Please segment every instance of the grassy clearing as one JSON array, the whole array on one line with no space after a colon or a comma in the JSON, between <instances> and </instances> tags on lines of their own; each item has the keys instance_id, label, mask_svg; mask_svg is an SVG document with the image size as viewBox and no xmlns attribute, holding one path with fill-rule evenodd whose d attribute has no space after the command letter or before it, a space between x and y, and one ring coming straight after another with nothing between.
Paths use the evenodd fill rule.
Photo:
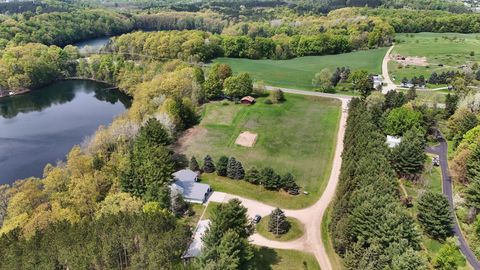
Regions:
<instances>
[{"instance_id":1,"label":"grassy clearing","mask_svg":"<svg viewBox=\"0 0 480 270\"><path fill-rule=\"evenodd\" d=\"M313 89L311 82L315 74L326 68L334 70L338 67L344 66L349 67L353 70L358 69L365 69L372 73L381 73L381 66L383 58L388 48L381 48L372 50L360 51L345 54L301 57L288 60L256 60L233 58L217 58L213 62L225 63L230 65L235 73L242 72L249 72L257 81L261 80L266 84L281 87L293 88L311 90Z\"/></svg>"},{"instance_id":2,"label":"grassy clearing","mask_svg":"<svg viewBox=\"0 0 480 270\"><path fill-rule=\"evenodd\" d=\"M214 210L217 206L221 204L222 203L216 202L209 202L206 208L204 215L203 214L202 220L205 220L210 219Z\"/></svg>"},{"instance_id":3,"label":"grassy clearing","mask_svg":"<svg viewBox=\"0 0 480 270\"><path fill-rule=\"evenodd\" d=\"M390 73L398 82L404 77L410 78L414 76L424 75L428 79L433 71L440 72L450 70L460 70L457 68L463 64L480 61L480 56L477 52L480 45L480 35L476 34L442 33L418 33L414 34L398 34L396 36L396 45L392 53L394 55L399 54L403 56L408 56L427 57L428 67L413 66L399 69L395 61L391 61L389 68ZM474 56L469 55L471 51L475 52ZM444 66L439 66L440 63Z\"/></svg>"},{"instance_id":4,"label":"grassy clearing","mask_svg":"<svg viewBox=\"0 0 480 270\"><path fill-rule=\"evenodd\" d=\"M446 94L442 92L438 91L431 91L427 92L423 91L418 91L417 89L416 94L417 94L416 101L418 101L424 103L432 104L437 103L445 103L446 98ZM398 89L398 91L400 91L406 94L409 91L405 89Z\"/></svg>"},{"instance_id":5,"label":"grassy clearing","mask_svg":"<svg viewBox=\"0 0 480 270\"><path fill-rule=\"evenodd\" d=\"M300 237L304 234L304 228L300 221L296 219L291 217L287 217L287 220L291 223L291 227L288 232L284 234L277 237L275 234L268 231L268 224L271 218L270 214L269 216L263 217L256 227L257 232L264 237L271 240L280 241L291 241L296 239Z\"/></svg>"},{"instance_id":6,"label":"grassy clearing","mask_svg":"<svg viewBox=\"0 0 480 270\"><path fill-rule=\"evenodd\" d=\"M340 114L340 102L335 100L315 97L309 97L297 95L286 95L286 100L283 104L271 105L264 104L262 98L253 106L217 103L208 104L205 108L204 116L198 128L201 131L184 142L181 147L181 151L189 157L193 155L202 160L205 155L210 154L216 162L221 155L233 156L244 164L245 169L255 166L259 168L269 166L282 175L288 172L292 173L303 190L308 191L310 195L302 195L292 196L282 192L270 191L243 181L234 181L206 174L201 179L211 185L214 190L226 192L257 200L283 208L297 209L306 207L314 203L320 196L327 183L335 150L336 136ZM258 134L257 142L251 149L233 144L240 133L247 130ZM220 123L216 122L220 118Z\"/></svg>"},{"instance_id":7,"label":"grassy clearing","mask_svg":"<svg viewBox=\"0 0 480 270\"><path fill-rule=\"evenodd\" d=\"M285 250L273 249L265 247L256 247L255 252L254 260L256 265L256 269L269 270L300 270L298 269L307 270L321 270L316 259L312 254L293 250Z\"/></svg>"},{"instance_id":8,"label":"grassy clearing","mask_svg":"<svg viewBox=\"0 0 480 270\"><path fill-rule=\"evenodd\" d=\"M329 257L332 267L333 270L339 270L343 269L342 264L343 266L342 259L337 254L334 249L333 245L328 229L329 225L331 221L331 213L332 209L331 204L327 209L323 217L321 229L322 242L323 242L325 249Z\"/></svg>"},{"instance_id":9,"label":"grassy clearing","mask_svg":"<svg viewBox=\"0 0 480 270\"><path fill-rule=\"evenodd\" d=\"M202 214L205 209L205 206L201 204L192 204L192 210L194 211L194 215L185 217L183 220L185 223L186 224L194 228L195 228Z\"/></svg>"}]
</instances>

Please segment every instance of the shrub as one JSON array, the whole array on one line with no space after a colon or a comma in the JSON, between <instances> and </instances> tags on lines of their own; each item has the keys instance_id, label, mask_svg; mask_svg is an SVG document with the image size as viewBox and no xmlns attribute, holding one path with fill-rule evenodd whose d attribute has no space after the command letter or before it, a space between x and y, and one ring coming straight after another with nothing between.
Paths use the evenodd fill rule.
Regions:
<instances>
[{"instance_id":1,"label":"shrub","mask_svg":"<svg viewBox=\"0 0 480 270\"><path fill-rule=\"evenodd\" d=\"M266 100L265 98L264 104L269 104L267 105L273 104L272 99L271 101L268 97Z\"/></svg>"}]
</instances>

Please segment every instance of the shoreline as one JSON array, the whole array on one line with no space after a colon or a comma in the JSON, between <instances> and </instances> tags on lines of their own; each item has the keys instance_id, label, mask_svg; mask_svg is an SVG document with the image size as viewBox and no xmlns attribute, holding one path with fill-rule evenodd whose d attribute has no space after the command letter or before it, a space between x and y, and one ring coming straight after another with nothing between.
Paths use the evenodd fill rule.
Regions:
<instances>
[{"instance_id":1,"label":"shoreline","mask_svg":"<svg viewBox=\"0 0 480 270\"><path fill-rule=\"evenodd\" d=\"M11 91L13 90L8 90L0 91L0 99L17 96L26 94L31 92L53 84L61 81L76 80L83 80L101 83L108 85L110 87L108 87L103 90L118 90L126 94L126 93L122 91L119 87L114 85L114 84L104 81L91 78L79 77L69 77L65 78L61 78L54 81L48 84L32 89L25 88L17 92Z\"/></svg>"}]
</instances>

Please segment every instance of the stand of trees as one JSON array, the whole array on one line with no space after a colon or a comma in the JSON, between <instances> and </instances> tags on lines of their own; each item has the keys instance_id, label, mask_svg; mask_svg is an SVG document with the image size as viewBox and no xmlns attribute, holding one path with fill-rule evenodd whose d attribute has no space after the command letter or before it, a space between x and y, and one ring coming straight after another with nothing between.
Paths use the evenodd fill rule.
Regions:
<instances>
[{"instance_id":1,"label":"stand of trees","mask_svg":"<svg viewBox=\"0 0 480 270\"><path fill-rule=\"evenodd\" d=\"M385 137L373 121L371 115L363 102L358 99L353 99L350 103L350 110L344 142L343 160L339 185L333 206L332 219L329 228L332 237L335 250L344 258L345 268L350 269L384 268L399 269L426 269L426 263L419 253L419 235L415 228L414 221L399 203L398 186L395 174L389 163L388 156L388 150L385 145Z\"/></svg>"},{"instance_id":2,"label":"stand of trees","mask_svg":"<svg viewBox=\"0 0 480 270\"><path fill-rule=\"evenodd\" d=\"M92 220L86 219L74 224L65 221L52 224L44 230L36 232L35 237L28 239L23 238L17 229L0 237L0 269L102 269L178 269L182 266L181 257L190 238L190 231L187 226L179 224L175 217L167 213L154 211L136 213L120 213L113 215L108 215Z\"/></svg>"}]
</instances>

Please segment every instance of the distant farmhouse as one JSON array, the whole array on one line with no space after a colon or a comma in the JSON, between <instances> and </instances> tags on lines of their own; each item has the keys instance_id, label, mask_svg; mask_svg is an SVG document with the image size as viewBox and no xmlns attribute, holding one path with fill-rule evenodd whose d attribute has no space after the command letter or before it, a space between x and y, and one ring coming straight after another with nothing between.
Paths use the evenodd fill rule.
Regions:
<instances>
[{"instance_id":1,"label":"distant farmhouse","mask_svg":"<svg viewBox=\"0 0 480 270\"><path fill-rule=\"evenodd\" d=\"M210 186L208 184L198 183L198 173L193 171L189 169L184 169L174 173L173 177L175 181L171 186L172 191L174 189L182 195L185 201L201 204L205 202L211 190Z\"/></svg>"}]
</instances>

